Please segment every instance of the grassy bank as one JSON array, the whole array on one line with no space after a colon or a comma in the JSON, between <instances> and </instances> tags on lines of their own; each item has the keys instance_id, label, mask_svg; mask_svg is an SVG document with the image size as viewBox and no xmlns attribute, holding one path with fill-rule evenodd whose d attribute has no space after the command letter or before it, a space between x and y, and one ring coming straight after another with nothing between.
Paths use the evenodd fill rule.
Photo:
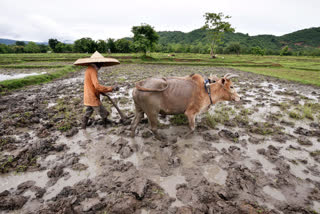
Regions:
<instances>
[{"instance_id":1,"label":"grassy bank","mask_svg":"<svg viewBox=\"0 0 320 214\"><path fill-rule=\"evenodd\" d=\"M282 68L273 69L275 68L264 68L240 67L235 68L238 69L242 71L250 72L263 75L275 77L281 79L283 79L297 82L305 84L310 84L315 85L320 87L320 71L300 70L296 69Z\"/></svg>"},{"instance_id":2,"label":"grassy bank","mask_svg":"<svg viewBox=\"0 0 320 214\"><path fill-rule=\"evenodd\" d=\"M11 90L21 88L25 86L39 84L41 83L45 83L64 76L72 72L76 71L80 69L80 67L70 66L64 66L64 68L63 68L51 73L42 74L34 76L24 77L25 78L16 79L1 81L0 84L0 92L10 91Z\"/></svg>"},{"instance_id":3,"label":"grassy bank","mask_svg":"<svg viewBox=\"0 0 320 214\"><path fill-rule=\"evenodd\" d=\"M118 54L102 54L106 57L110 57L118 59L123 64L156 64L194 66L232 67L247 72L251 72L298 82L305 84L310 84L320 86L320 57L298 56L264 56L242 55L220 55L215 59L211 59L208 54L177 53L173 56L169 56L168 53L149 53L148 56L143 56L139 53L120 53ZM79 58L89 57L92 54L68 53L61 54L57 53L53 53L49 54L0 54L0 70L3 69L14 69L28 69L65 68L66 64L72 65L75 60ZM41 78L37 76L36 78Z\"/></svg>"},{"instance_id":4,"label":"grassy bank","mask_svg":"<svg viewBox=\"0 0 320 214\"><path fill-rule=\"evenodd\" d=\"M17 69L29 69L46 68L63 68L66 66L62 65L21 65L17 64L19 65L0 65L0 68L4 68Z\"/></svg>"}]
</instances>

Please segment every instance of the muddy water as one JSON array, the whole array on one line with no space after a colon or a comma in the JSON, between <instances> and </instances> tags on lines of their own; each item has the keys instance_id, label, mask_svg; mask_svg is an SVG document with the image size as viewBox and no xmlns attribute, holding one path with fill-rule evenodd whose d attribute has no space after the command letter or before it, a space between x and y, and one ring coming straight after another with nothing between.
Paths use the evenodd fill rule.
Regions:
<instances>
[{"instance_id":1,"label":"muddy water","mask_svg":"<svg viewBox=\"0 0 320 214\"><path fill-rule=\"evenodd\" d=\"M105 85L111 85L121 77L121 90L111 95L127 115L134 110L131 93L134 82L143 78L154 74L149 72L156 69L159 75L186 75L190 72L201 72L205 74L227 72L239 73L242 81L234 84L244 100L236 104L231 102L219 103L208 110L212 114L217 114L215 110L231 107L227 112L229 118L212 129L203 125L204 115L199 115L196 119L198 126L195 134L187 138L182 137L189 131L188 126L177 126L170 123L170 115L165 118L159 117L160 123L165 124L158 130L168 137L169 141L161 142L152 137L147 123L140 123L135 138L129 138L130 126L115 125L106 129L99 125L99 116L95 114L87 130L79 130L81 116L83 112L82 97L83 71L70 78L34 87L22 92L14 92L4 97L0 107L5 106L1 113L1 118L4 123L2 137L13 137L16 141L1 150L2 161L11 154L18 159L16 166L8 167L9 173L2 173L0 177L0 193L8 189L11 195L29 197L20 209L17 204L10 205L18 211L23 210L47 213L60 211L66 208L82 213L88 212L125 213L178 213L193 209L201 213L235 213L243 209L242 205L259 213L262 209L267 213L308 213L310 209L319 212L320 196L320 173L319 160L309 154L319 149L318 120L315 113L313 121L306 118L298 120L291 118L288 113L300 104L319 102L320 90L316 88L278 81L273 79L222 68L206 68L174 66L134 65L122 65L104 69L99 74L108 81ZM30 165L25 172L15 173L17 165L28 165L27 157L37 156L37 165ZM76 132L67 137L67 133L59 130L57 126L71 121ZM24 190L18 189L18 185L28 181L35 181L33 185ZM238 122L237 115L243 117L244 109L247 109L247 124ZM120 120L117 112L112 106L110 119ZM38 187L46 190L39 198L36 193ZM285 103L286 108L282 108L278 103ZM23 112L36 112L32 116ZM103 103L108 104L107 98L103 98ZM9 209L0 207L6 213ZM303 131L298 132L300 126ZM0 196L2 204L4 199Z\"/></svg>"},{"instance_id":2,"label":"muddy water","mask_svg":"<svg viewBox=\"0 0 320 214\"><path fill-rule=\"evenodd\" d=\"M263 189L264 192L277 200L282 201L286 201L286 199L284 195L278 190L274 188L267 186L266 185Z\"/></svg>"},{"instance_id":3,"label":"muddy water","mask_svg":"<svg viewBox=\"0 0 320 214\"><path fill-rule=\"evenodd\" d=\"M15 79L24 78L24 77L33 76L44 74L47 72L43 72L41 73L36 73L20 74L22 73L14 74L7 75L5 74L0 74L0 81Z\"/></svg>"}]
</instances>

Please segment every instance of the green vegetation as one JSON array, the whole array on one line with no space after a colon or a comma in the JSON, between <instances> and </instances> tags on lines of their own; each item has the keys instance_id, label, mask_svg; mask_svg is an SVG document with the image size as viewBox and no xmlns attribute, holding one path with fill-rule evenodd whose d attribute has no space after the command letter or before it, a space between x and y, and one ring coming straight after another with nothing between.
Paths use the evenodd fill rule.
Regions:
<instances>
[{"instance_id":1,"label":"green vegetation","mask_svg":"<svg viewBox=\"0 0 320 214\"><path fill-rule=\"evenodd\" d=\"M208 55L204 54L178 53L170 57L165 53L149 53L147 57L139 53L130 54L120 53L115 54L103 54L107 57L112 57L117 59L123 64L135 63L136 64L156 64L179 65L205 66L222 67L231 67L238 70L271 76L281 79L289 80L299 82L305 84L311 84L320 86L320 58L316 57L298 56L265 56L243 55L220 55L215 59L211 59ZM91 54L81 53L40 53L35 54L2 54L0 58L0 69L5 68L10 70L15 69L54 69L46 74L30 77L19 80L11 80L0 82L0 91L15 89L25 85L36 84L49 81L62 76L77 69L70 65L79 58L90 57ZM119 75L118 82L124 81L125 76ZM307 108L305 113L307 118L308 111Z\"/></svg>"},{"instance_id":2,"label":"green vegetation","mask_svg":"<svg viewBox=\"0 0 320 214\"><path fill-rule=\"evenodd\" d=\"M77 117L82 114L79 111L79 114L75 114L75 111L78 111L73 107L78 103L82 101L78 98L71 99L71 100L67 98L60 98L56 100L57 104L54 107L56 111L56 114L52 115L51 120L55 121L54 123L57 130L62 131L60 132L65 132L69 130L76 125Z\"/></svg>"},{"instance_id":3,"label":"green vegetation","mask_svg":"<svg viewBox=\"0 0 320 214\"><path fill-rule=\"evenodd\" d=\"M314 150L316 151L310 152L310 154L313 158L314 157L320 156L320 150Z\"/></svg>"},{"instance_id":4,"label":"green vegetation","mask_svg":"<svg viewBox=\"0 0 320 214\"><path fill-rule=\"evenodd\" d=\"M206 112L203 118L203 123L211 128L215 128L218 123L217 122L215 119L214 115L213 115L208 112Z\"/></svg>"},{"instance_id":5,"label":"green vegetation","mask_svg":"<svg viewBox=\"0 0 320 214\"><path fill-rule=\"evenodd\" d=\"M235 110L234 110L230 107L228 107L222 104L218 104L218 105L215 109L213 114L209 113L210 112L205 113L204 117L203 118L203 123L211 128L215 128L218 123L223 124L229 121L230 121L230 119L231 115L235 115Z\"/></svg>"},{"instance_id":6,"label":"green vegetation","mask_svg":"<svg viewBox=\"0 0 320 214\"><path fill-rule=\"evenodd\" d=\"M142 51L146 56L147 51L153 49L155 45L158 41L159 37L157 33L155 31L151 26L147 24L144 24L140 26L133 26L132 28L132 32L134 35L133 40L135 49L139 51Z\"/></svg>"},{"instance_id":7,"label":"green vegetation","mask_svg":"<svg viewBox=\"0 0 320 214\"><path fill-rule=\"evenodd\" d=\"M215 54L217 47L222 43L221 39L222 41L225 32L234 32L234 28L231 27L231 24L224 20L231 18L231 16L226 16L222 13L205 13L204 18L205 16L205 24L203 28L202 29L206 30L207 34L208 39L209 37L210 43L210 52L211 58L215 58Z\"/></svg>"},{"instance_id":8,"label":"green vegetation","mask_svg":"<svg viewBox=\"0 0 320 214\"><path fill-rule=\"evenodd\" d=\"M291 118L299 120L299 119L303 119L303 114L302 116L299 112L295 111L289 111L289 115Z\"/></svg>"},{"instance_id":9,"label":"green vegetation","mask_svg":"<svg viewBox=\"0 0 320 214\"><path fill-rule=\"evenodd\" d=\"M224 33L224 36L220 38L222 42L214 43L216 53L221 54L231 54L229 53L246 54L271 55L292 55L299 56L303 55L316 56L320 56L320 27L305 29L281 36L265 35L249 36L248 34L228 32ZM55 39L51 38L48 42L49 45L18 41L13 44L11 40L0 39L0 53L45 53L49 51L57 53L92 53L96 50L102 53L110 52L113 53L136 53L138 43L134 44L133 38L124 38L116 40L111 38L95 41L90 38L82 38L74 42L74 44L65 44ZM212 44L212 34L208 34L208 28L200 28L192 31L188 33L184 33L179 31L164 31L156 32L159 37L159 43L155 45L154 51L168 53L199 53L206 54L210 53ZM230 46L236 43L239 45L236 52L230 52ZM213 32L214 28L210 28L209 32ZM228 23L224 22L223 26Z\"/></svg>"},{"instance_id":10,"label":"green vegetation","mask_svg":"<svg viewBox=\"0 0 320 214\"><path fill-rule=\"evenodd\" d=\"M281 50L288 45L288 49L286 55L305 55L320 56L320 51L318 47L320 46L320 27L317 28L311 28L298 31L281 36L265 35L249 36L248 34L227 32L222 40L222 44L217 48L217 54L224 54L228 53L227 47L228 47L230 43L239 43L241 48L240 54L254 54L254 49L252 48L259 47L267 55L279 55ZM205 53L209 53L210 49L208 36L205 30L201 29L197 29L188 33L184 33L179 31L166 31L158 32L160 37L157 51L162 52L178 52Z\"/></svg>"},{"instance_id":11,"label":"green vegetation","mask_svg":"<svg viewBox=\"0 0 320 214\"><path fill-rule=\"evenodd\" d=\"M0 68L4 68L19 69L28 69L45 68L62 68L66 66L62 65L22 65L16 64L14 65L0 65Z\"/></svg>"},{"instance_id":12,"label":"green vegetation","mask_svg":"<svg viewBox=\"0 0 320 214\"><path fill-rule=\"evenodd\" d=\"M170 122L174 125L188 125L188 118L183 114L177 114L179 115L175 115L170 118Z\"/></svg>"},{"instance_id":13,"label":"green vegetation","mask_svg":"<svg viewBox=\"0 0 320 214\"><path fill-rule=\"evenodd\" d=\"M302 119L306 118L310 120L314 120L315 118L314 114L315 115L320 114L320 104L318 103L312 103L308 102L303 105L299 105L292 110L288 111L289 116L294 119Z\"/></svg>"},{"instance_id":14,"label":"green vegetation","mask_svg":"<svg viewBox=\"0 0 320 214\"><path fill-rule=\"evenodd\" d=\"M11 165L14 160L14 156L11 156L11 155L6 158L8 159L4 159L0 164L0 171L1 173L5 173L9 171L9 169L8 169Z\"/></svg>"}]
</instances>

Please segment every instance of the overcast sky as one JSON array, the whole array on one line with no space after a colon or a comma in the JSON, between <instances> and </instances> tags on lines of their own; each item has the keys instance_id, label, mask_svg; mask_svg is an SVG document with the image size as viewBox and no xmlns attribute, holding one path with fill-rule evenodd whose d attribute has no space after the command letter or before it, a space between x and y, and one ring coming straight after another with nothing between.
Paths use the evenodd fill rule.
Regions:
<instances>
[{"instance_id":1,"label":"overcast sky","mask_svg":"<svg viewBox=\"0 0 320 214\"><path fill-rule=\"evenodd\" d=\"M247 33L251 35L266 34L281 35L306 28L315 27L320 27L320 0L198 0L160 0L156 1L150 0L85 0L0 0L0 38L4 38L20 40L46 41L50 38L56 38L60 40L75 40L84 37L90 37L94 39L120 38L130 36L132 36L131 28L142 23L147 23L154 27L156 31L178 31L189 32L204 25L204 13L209 12L222 12L233 17L229 20L236 32Z\"/></svg>"}]
</instances>

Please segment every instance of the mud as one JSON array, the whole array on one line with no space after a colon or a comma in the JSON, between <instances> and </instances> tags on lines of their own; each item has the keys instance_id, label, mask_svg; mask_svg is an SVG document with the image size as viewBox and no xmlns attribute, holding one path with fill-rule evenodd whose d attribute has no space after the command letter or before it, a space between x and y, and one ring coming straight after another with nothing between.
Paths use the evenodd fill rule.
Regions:
<instances>
[{"instance_id":1,"label":"mud","mask_svg":"<svg viewBox=\"0 0 320 214\"><path fill-rule=\"evenodd\" d=\"M85 113L82 101L84 71L72 74L67 78L13 92L0 97L0 213L184 213L320 213L320 125L319 88L299 84L225 68L189 66L137 65L131 64L105 68L99 74L100 81L107 85L118 83L121 87L119 92L110 94L126 115L133 115L134 109L131 93L135 82L149 76L180 76L198 73L205 75L216 74L220 76L230 72L240 76L233 82L243 100L239 103L219 103L209 109L210 118L203 114L196 117L197 127L195 133L186 139L181 137L189 131L187 125L177 125L170 122L173 116L159 117L160 125L159 131L168 137L167 141L157 141L151 133L146 118L138 125L136 138L130 138L129 125L125 126L118 123L103 129L99 115L93 115L86 130L80 130L81 117ZM101 97L106 108L111 111L110 119L119 122L121 118L105 97Z\"/></svg>"}]
</instances>

